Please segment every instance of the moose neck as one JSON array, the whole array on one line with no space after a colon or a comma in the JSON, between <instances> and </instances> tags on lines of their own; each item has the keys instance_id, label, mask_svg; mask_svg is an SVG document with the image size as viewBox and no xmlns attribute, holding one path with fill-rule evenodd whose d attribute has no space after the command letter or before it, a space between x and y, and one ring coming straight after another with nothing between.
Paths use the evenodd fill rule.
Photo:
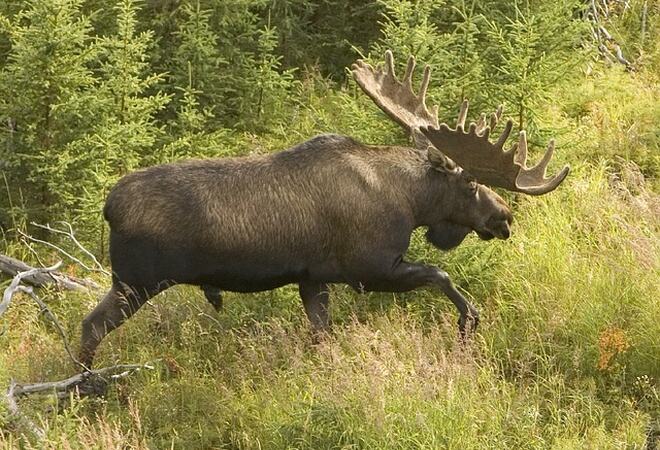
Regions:
<instances>
[{"instance_id":1,"label":"moose neck","mask_svg":"<svg viewBox=\"0 0 660 450\"><path fill-rule=\"evenodd\" d=\"M432 226L448 221L453 221L464 205L459 205L460 201L455 184L456 180L449 176L433 169L430 165L425 151L407 147L381 146L362 147L355 153L361 158L367 159L369 163L377 172L379 178L388 181L381 184L385 190L382 194L390 200L394 200L407 210L410 215L410 224L415 228L423 226ZM396 179L396 184L390 181Z\"/></svg>"},{"instance_id":2,"label":"moose neck","mask_svg":"<svg viewBox=\"0 0 660 450\"><path fill-rule=\"evenodd\" d=\"M455 187L452 185L452 181L446 176L435 171L427 165L418 180L416 188L414 204L413 208L415 219L415 227L426 226L432 227L440 223L456 221L454 217L458 211L462 206L458 200Z\"/></svg>"}]
</instances>

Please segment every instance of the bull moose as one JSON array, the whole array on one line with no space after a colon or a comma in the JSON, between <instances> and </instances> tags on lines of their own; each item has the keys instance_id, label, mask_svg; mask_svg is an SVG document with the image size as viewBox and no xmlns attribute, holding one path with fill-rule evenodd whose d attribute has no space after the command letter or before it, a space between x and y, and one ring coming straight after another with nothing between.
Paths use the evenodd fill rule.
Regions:
<instances>
[{"instance_id":1,"label":"bull moose","mask_svg":"<svg viewBox=\"0 0 660 450\"><path fill-rule=\"evenodd\" d=\"M483 184L534 195L546 194L556 188L568 174L568 165L550 179L544 175L554 149L552 141L538 166L526 168L527 141L524 130L511 150L502 150L513 126L510 120L495 143L488 137L502 115L501 107L488 120L485 116L465 129L468 101L462 103L455 128L438 123L437 107L430 111L424 101L430 78L430 68L426 66L418 94L411 89L415 60L410 56L403 80L396 79L391 51L385 54L385 67L375 69L359 59L352 67L357 83L389 117L401 125L413 138L416 148L365 145L349 137L322 134L290 149L268 155L175 162L137 171L122 178L109 193L103 213L110 226L110 256L112 267L112 288L82 323L81 361L90 368L100 340L137 311L151 297L177 283L201 286L210 302L219 308L221 291L256 292L296 283L313 331L328 328L329 283L345 283L359 291L403 292L426 286L439 288L458 308L460 333L477 326L479 313L453 285L447 273L435 267L404 260L414 228L427 227L427 241L444 251L458 246L472 230L482 239L508 239L513 214L502 198Z\"/></svg>"}]
</instances>

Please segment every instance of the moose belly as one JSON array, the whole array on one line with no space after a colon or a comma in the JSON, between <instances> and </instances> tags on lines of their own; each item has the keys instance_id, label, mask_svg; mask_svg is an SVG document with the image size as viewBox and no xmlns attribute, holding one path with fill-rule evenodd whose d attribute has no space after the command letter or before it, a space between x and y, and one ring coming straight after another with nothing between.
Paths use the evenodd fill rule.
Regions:
<instances>
[{"instance_id":1,"label":"moose belly","mask_svg":"<svg viewBox=\"0 0 660 450\"><path fill-rule=\"evenodd\" d=\"M302 268L296 268L271 265L248 265L237 263L239 264L217 264L210 268L208 267L203 268L196 274L187 279L178 281L186 284L203 285L211 285L225 291L242 292L255 292L269 290L308 278L308 271Z\"/></svg>"},{"instance_id":2,"label":"moose belly","mask_svg":"<svg viewBox=\"0 0 660 450\"><path fill-rule=\"evenodd\" d=\"M187 252L185 259L162 267L162 276L178 283L197 285L210 285L226 291L243 292L254 292L268 290L307 278L307 269L298 261L295 265L291 263L292 259L268 255L233 254L198 251Z\"/></svg>"}]
</instances>

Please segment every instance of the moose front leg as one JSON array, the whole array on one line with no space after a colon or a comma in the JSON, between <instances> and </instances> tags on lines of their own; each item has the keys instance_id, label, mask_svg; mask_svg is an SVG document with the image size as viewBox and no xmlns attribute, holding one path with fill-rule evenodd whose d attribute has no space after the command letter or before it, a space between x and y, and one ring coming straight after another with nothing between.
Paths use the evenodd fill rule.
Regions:
<instances>
[{"instance_id":1,"label":"moose front leg","mask_svg":"<svg viewBox=\"0 0 660 450\"><path fill-rule=\"evenodd\" d=\"M458 323L459 327L459 331L461 338L465 338L467 325L470 324L470 332L474 332L478 326L479 320L479 312L456 288L451 281L447 273L439 269L433 268L439 274L435 277L434 284L438 285L446 296L451 300L459 311L459 319Z\"/></svg>"},{"instance_id":2,"label":"moose front leg","mask_svg":"<svg viewBox=\"0 0 660 450\"><path fill-rule=\"evenodd\" d=\"M391 269L386 277L378 281L365 283L365 289L372 291L399 292L409 291L424 286L437 286L452 302L459 311L459 331L464 338L469 323L471 332L475 330L479 321L479 313L476 309L456 288L451 281L447 273L435 267L401 261Z\"/></svg>"}]
</instances>

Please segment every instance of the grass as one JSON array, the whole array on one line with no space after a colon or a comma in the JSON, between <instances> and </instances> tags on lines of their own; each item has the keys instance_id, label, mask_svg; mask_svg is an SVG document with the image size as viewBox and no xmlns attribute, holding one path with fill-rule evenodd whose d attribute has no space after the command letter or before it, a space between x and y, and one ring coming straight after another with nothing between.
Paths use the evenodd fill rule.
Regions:
<instances>
[{"instance_id":1,"label":"grass","mask_svg":"<svg viewBox=\"0 0 660 450\"><path fill-rule=\"evenodd\" d=\"M556 449L652 449L660 434L660 295L659 260L660 197L657 192L657 84L611 72L609 80L586 81L585 94L548 108L547 117L562 127L579 115L581 126L561 136L558 158L572 162L573 170L565 184L553 194L538 198L508 196L516 216L512 240L484 243L472 237L453 252L443 254L427 246L421 232L414 236L409 258L442 265L482 311L482 326L467 348L456 342L456 314L450 302L437 292L420 290L411 293L358 295L342 286L332 287L333 334L313 345L295 287L253 295L227 294L224 313L216 314L198 290L179 286L161 295L103 343L96 363L154 361L156 367L111 387L105 399L75 399L60 406L45 398L22 401L23 410L48 430L45 442L37 443L21 435L21 431L0 408L0 448L149 448L306 449L337 448ZM62 378L73 373L55 330L37 311L29 298L18 296L1 322L7 329L0 337L0 388L4 389L11 378L26 382ZM95 305L97 294L41 292L73 338L78 338L80 319ZM644 87L635 108L605 88L608 82L625 92L620 83ZM23 246L10 242L9 252L26 257ZM308 117L301 117L301 133L315 127Z\"/></svg>"}]
</instances>

